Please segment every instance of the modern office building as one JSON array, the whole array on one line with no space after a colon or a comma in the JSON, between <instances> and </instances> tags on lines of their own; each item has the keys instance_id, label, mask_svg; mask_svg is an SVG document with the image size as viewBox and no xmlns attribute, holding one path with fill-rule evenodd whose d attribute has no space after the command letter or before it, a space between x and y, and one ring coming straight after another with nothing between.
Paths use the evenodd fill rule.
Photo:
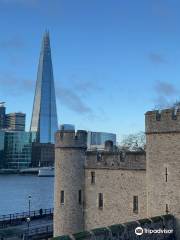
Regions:
<instances>
[{"instance_id":1,"label":"modern office building","mask_svg":"<svg viewBox=\"0 0 180 240\"><path fill-rule=\"evenodd\" d=\"M43 167L54 166L55 156L55 145L51 143L33 143L32 146L32 167Z\"/></svg>"},{"instance_id":2,"label":"modern office building","mask_svg":"<svg viewBox=\"0 0 180 240\"><path fill-rule=\"evenodd\" d=\"M17 169L29 167L31 163L32 142L36 140L34 134L29 132L25 132L25 122L26 116L25 114L20 112L16 113L16 112L7 114L6 111L5 102L1 102L0 105L0 168L10 168Z\"/></svg>"},{"instance_id":3,"label":"modern office building","mask_svg":"<svg viewBox=\"0 0 180 240\"><path fill-rule=\"evenodd\" d=\"M7 115L6 111L5 102L0 102L0 129L6 130L19 131L25 131L25 128L26 114L19 112L8 113Z\"/></svg>"},{"instance_id":4,"label":"modern office building","mask_svg":"<svg viewBox=\"0 0 180 240\"><path fill-rule=\"evenodd\" d=\"M100 132L94 132L90 131L88 132L87 141L87 145L88 149L93 149L95 148L100 149L104 149L105 145L105 142L108 141L112 141L114 146L115 144L116 146L116 134L112 133Z\"/></svg>"},{"instance_id":5,"label":"modern office building","mask_svg":"<svg viewBox=\"0 0 180 240\"><path fill-rule=\"evenodd\" d=\"M0 168L3 168L4 166L4 142L5 132L2 130L0 130Z\"/></svg>"},{"instance_id":6,"label":"modern office building","mask_svg":"<svg viewBox=\"0 0 180 240\"><path fill-rule=\"evenodd\" d=\"M42 43L42 47L40 55L38 70L37 77L35 93L34 100L32 116L30 130L31 132L35 132L37 137L37 142L42 143L54 143L54 135L58 128L57 116L56 103L55 91L54 82L52 62L51 57L51 53L49 33L47 31L44 35Z\"/></svg>"},{"instance_id":7,"label":"modern office building","mask_svg":"<svg viewBox=\"0 0 180 240\"><path fill-rule=\"evenodd\" d=\"M18 112L20 113L12 113L6 114L6 128L10 130L17 131L25 131L25 125L26 115L24 113Z\"/></svg>"},{"instance_id":8,"label":"modern office building","mask_svg":"<svg viewBox=\"0 0 180 240\"><path fill-rule=\"evenodd\" d=\"M5 127L6 113L5 102L0 102L0 129L4 129Z\"/></svg>"},{"instance_id":9,"label":"modern office building","mask_svg":"<svg viewBox=\"0 0 180 240\"><path fill-rule=\"evenodd\" d=\"M4 141L4 168L13 169L17 169L26 168L30 166L31 166L32 143L35 139L35 138L33 133L21 131L7 131L5 132Z\"/></svg>"},{"instance_id":10,"label":"modern office building","mask_svg":"<svg viewBox=\"0 0 180 240\"><path fill-rule=\"evenodd\" d=\"M69 131L75 130L75 126L71 124L64 124L60 125L60 130L66 130L64 131L68 130L66 131L71 130Z\"/></svg>"}]
</instances>

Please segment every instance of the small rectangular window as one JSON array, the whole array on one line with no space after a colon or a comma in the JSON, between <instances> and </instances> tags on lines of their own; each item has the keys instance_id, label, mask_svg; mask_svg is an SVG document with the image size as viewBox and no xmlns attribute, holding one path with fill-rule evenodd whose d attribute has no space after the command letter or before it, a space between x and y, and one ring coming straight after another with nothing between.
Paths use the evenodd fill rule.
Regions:
<instances>
[{"instance_id":1,"label":"small rectangular window","mask_svg":"<svg viewBox=\"0 0 180 240\"><path fill-rule=\"evenodd\" d=\"M91 184L95 184L95 172L91 172Z\"/></svg>"},{"instance_id":2,"label":"small rectangular window","mask_svg":"<svg viewBox=\"0 0 180 240\"><path fill-rule=\"evenodd\" d=\"M166 205L166 214L170 213L169 212L169 207L167 203Z\"/></svg>"},{"instance_id":3,"label":"small rectangular window","mask_svg":"<svg viewBox=\"0 0 180 240\"><path fill-rule=\"evenodd\" d=\"M99 193L98 199L98 203L99 209L103 209L103 193Z\"/></svg>"},{"instance_id":4,"label":"small rectangular window","mask_svg":"<svg viewBox=\"0 0 180 240\"><path fill-rule=\"evenodd\" d=\"M138 212L138 196L133 196L133 212L137 214Z\"/></svg>"},{"instance_id":5,"label":"small rectangular window","mask_svg":"<svg viewBox=\"0 0 180 240\"><path fill-rule=\"evenodd\" d=\"M168 179L168 170L166 166L165 171L165 180L167 183Z\"/></svg>"},{"instance_id":6,"label":"small rectangular window","mask_svg":"<svg viewBox=\"0 0 180 240\"><path fill-rule=\"evenodd\" d=\"M82 203L82 191L80 189L78 192L78 201L81 206Z\"/></svg>"},{"instance_id":7,"label":"small rectangular window","mask_svg":"<svg viewBox=\"0 0 180 240\"><path fill-rule=\"evenodd\" d=\"M156 114L156 120L159 121L161 120L161 114L162 113L158 112Z\"/></svg>"},{"instance_id":8,"label":"small rectangular window","mask_svg":"<svg viewBox=\"0 0 180 240\"><path fill-rule=\"evenodd\" d=\"M64 191L61 191L61 197L60 195L61 200L60 198L61 201L61 204L64 204Z\"/></svg>"}]
</instances>

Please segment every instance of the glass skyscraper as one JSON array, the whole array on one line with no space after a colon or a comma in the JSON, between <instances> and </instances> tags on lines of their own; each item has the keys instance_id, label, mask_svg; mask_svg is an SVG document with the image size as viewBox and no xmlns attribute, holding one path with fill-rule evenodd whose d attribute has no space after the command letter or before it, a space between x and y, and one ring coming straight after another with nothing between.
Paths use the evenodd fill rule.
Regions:
<instances>
[{"instance_id":1,"label":"glass skyscraper","mask_svg":"<svg viewBox=\"0 0 180 240\"><path fill-rule=\"evenodd\" d=\"M40 55L38 70L34 101L33 108L31 123L30 130L32 132L36 132L36 141L40 143L54 143L54 135L58 128L57 116L56 103L55 91L53 73L51 54L50 42L49 33L45 32L42 43L42 47Z\"/></svg>"},{"instance_id":2,"label":"glass skyscraper","mask_svg":"<svg viewBox=\"0 0 180 240\"><path fill-rule=\"evenodd\" d=\"M93 132L89 131L88 133L87 140L87 145L90 150L92 148L103 149L104 147L105 142L109 140L113 142L113 145L116 145L116 134L112 133L100 132Z\"/></svg>"}]
</instances>

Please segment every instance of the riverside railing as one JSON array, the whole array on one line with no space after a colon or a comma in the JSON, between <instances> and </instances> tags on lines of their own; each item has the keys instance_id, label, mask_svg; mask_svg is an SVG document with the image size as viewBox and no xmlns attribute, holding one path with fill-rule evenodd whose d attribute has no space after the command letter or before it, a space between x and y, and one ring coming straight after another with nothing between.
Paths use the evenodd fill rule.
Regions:
<instances>
[{"instance_id":1,"label":"riverside railing","mask_svg":"<svg viewBox=\"0 0 180 240\"><path fill-rule=\"evenodd\" d=\"M39 227L35 227L28 229L22 230L24 229L19 229L15 228L11 229L1 229L0 232L0 239L6 240L13 239L21 239L25 240L34 239L47 239L52 237L53 235L53 226L54 225L50 224L48 225L47 225ZM33 238L34 237L36 238Z\"/></svg>"},{"instance_id":2,"label":"riverside railing","mask_svg":"<svg viewBox=\"0 0 180 240\"><path fill-rule=\"evenodd\" d=\"M48 225L37 228L32 228L28 231L29 230L24 231L24 235L26 236L30 235L28 236L34 236L34 235L36 236L44 234L46 235L47 234L53 235L53 225L51 224L52 225Z\"/></svg>"},{"instance_id":3,"label":"riverside railing","mask_svg":"<svg viewBox=\"0 0 180 240\"><path fill-rule=\"evenodd\" d=\"M4 223L11 223L21 221L27 221L25 220L29 217L32 219L30 220L36 219L47 216L52 216L53 214L53 210L55 209L51 208L48 208L50 209L41 209L37 210L18 213L8 214L4 215L0 215L0 226Z\"/></svg>"}]
</instances>

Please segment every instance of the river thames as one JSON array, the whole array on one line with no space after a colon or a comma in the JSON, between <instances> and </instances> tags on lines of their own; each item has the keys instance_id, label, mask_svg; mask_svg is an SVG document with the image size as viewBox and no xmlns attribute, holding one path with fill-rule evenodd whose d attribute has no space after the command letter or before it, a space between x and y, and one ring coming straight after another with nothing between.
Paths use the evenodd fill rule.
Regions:
<instances>
[{"instance_id":1,"label":"river thames","mask_svg":"<svg viewBox=\"0 0 180 240\"><path fill-rule=\"evenodd\" d=\"M54 177L39 177L35 175L0 175L0 215L5 214L15 213L19 212L28 211L28 196L31 195L31 210L37 210L41 208L52 208L53 206Z\"/></svg>"}]
</instances>

